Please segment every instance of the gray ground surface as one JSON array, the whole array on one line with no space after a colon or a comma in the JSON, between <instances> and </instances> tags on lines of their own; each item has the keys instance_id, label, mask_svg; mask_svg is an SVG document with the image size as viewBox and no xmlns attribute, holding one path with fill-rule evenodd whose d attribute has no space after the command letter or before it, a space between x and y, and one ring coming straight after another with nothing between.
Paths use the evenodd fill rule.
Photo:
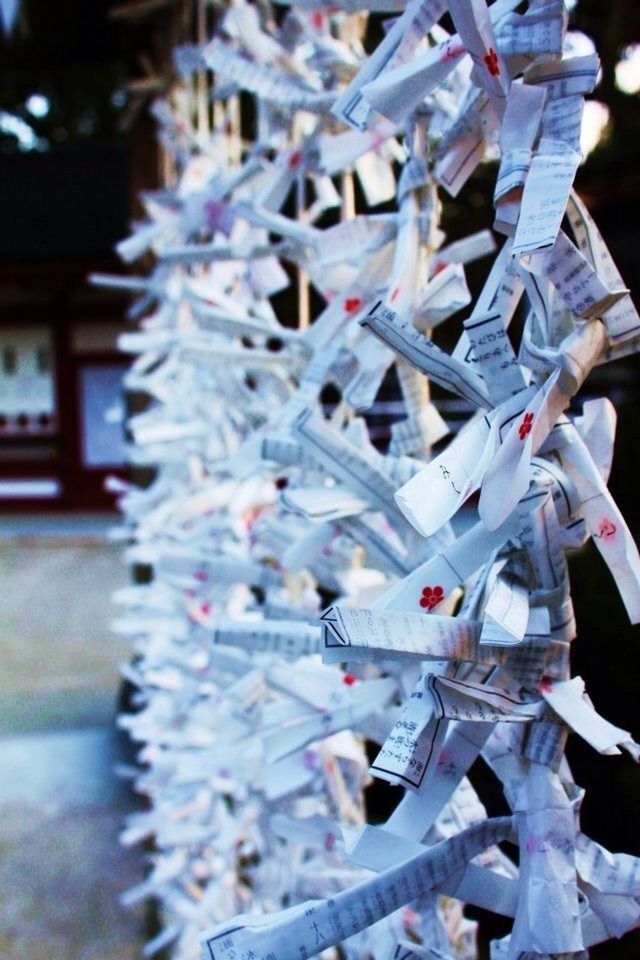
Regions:
<instances>
[{"instance_id":1,"label":"gray ground surface","mask_svg":"<svg viewBox=\"0 0 640 960\"><path fill-rule=\"evenodd\" d=\"M107 545L102 538L109 521L102 517L0 518L0 771L0 957L12 960L135 960L144 938L144 910L126 911L118 904L118 895L142 878L142 854L121 849L116 838L132 801L128 785L114 777L114 764L129 761L125 744L113 727L118 684L118 663L129 655L127 645L109 634L111 590L128 581L118 548Z\"/></svg>"}]
</instances>

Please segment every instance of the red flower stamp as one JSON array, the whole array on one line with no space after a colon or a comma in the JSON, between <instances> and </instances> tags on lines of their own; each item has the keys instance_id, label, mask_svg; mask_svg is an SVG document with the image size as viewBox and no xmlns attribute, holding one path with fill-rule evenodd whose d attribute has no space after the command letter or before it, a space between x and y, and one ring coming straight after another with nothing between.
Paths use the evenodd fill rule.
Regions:
<instances>
[{"instance_id":1,"label":"red flower stamp","mask_svg":"<svg viewBox=\"0 0 640 960\"><path fill-rule=\"evenodd\" d=\"M610 519L605 517L598 523L598 537L608 540L613 539L617 531L617 527Z\"/></svg>"},{"instance_id":2,"label":"red flower stamp","mask_svg":"<svg viewBox=\"0 0 640 960\"><path fill-rule=\"evenodd\" d=\"M422 591L422 594L419 601L420 606L429 610L433 609L437 605L444 599L444 592L442 586L438 585L434 586L425 586Z\"/></svg>"},{"instance_id":3,"label":"red flower stamp","mask_svg":"<svg viewBox=\"0 0 640 960\"><path fill-rule=\"evenodd\" d=\"M352 313L359 309L362 303L362 298L355 296L345 298L343 302L343 306L344 310L348 313Z\"/></svg>"},{"instance_id":4,"label":"red flower stamp","mask_svg":"<svg viewBox=\"0 0 640 960\"><path fill-rule=\"evenodd\" d=\"M497 76L500 74L500 70L497 55L494 49L491 46L483 59L488 71L491 76Z\"/></svg>"},{"instance_id":5,"label":"red flower stamp","mask_svg":"<svg viewBox=\"0 0 640 960\"><path fill-rule=\"evenodd\" d=\"M518 432L520 440L524 441L527 436L531 432L534 419L534 414L531 412L526 412L518 428Z\"/></svg>"}]
</instances>

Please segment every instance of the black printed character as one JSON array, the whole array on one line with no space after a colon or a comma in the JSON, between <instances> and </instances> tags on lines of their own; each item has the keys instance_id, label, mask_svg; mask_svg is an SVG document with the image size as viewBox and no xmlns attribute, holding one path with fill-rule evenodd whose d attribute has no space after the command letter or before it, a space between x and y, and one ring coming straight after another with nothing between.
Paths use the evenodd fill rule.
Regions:
<instances>
[{"instance_id":1,"label":"black printed character","mask_svg":"<svg viewBox=\"0 0 640 960\"><path fill-rule=\"evenodd\" d=\"M325 940L325 936L320 929L317 922L315 920L312 925L316 936L316 946L318 946L321 942Z\"/></svg>"},{"instance_id":2,"label":"black printed character","mask_svg":"<svg viewBox=\"0 0 640 960\"><path fill-rule=\"evenodd\" d=\"M447 467L443 464L439 464L442 473L443 479L444 479L450 482L453 489L458 495L460 492L456 487L451 477L451 474Z\"/></svg>"}]
</instances>

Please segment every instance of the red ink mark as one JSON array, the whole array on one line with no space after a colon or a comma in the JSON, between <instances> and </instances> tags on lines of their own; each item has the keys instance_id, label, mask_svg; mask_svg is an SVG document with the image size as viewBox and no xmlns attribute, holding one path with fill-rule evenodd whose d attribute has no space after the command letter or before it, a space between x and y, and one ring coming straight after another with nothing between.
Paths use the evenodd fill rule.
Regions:
<instances>
[{"instance_id":1,"label":"red ink mark","mask_svg":"<svg viewBox=\"0 0 640 960\"><path fill-rule=\"evenodd\" d=\"M315 10L311 14L311 21L313 25L316 29L322 29L324 21L324 16L322 11Z\"/></svg>"},{"instance_id":2,"label":"red ink mark","mask_svg":"<svg viewBox=\"0 0 640 960\"><path fill-rule=\"evenodd\" d=\"M616 525L608 518L603 518L598 525L598 537L606 540L610 540L614 538L617 531Z\"/></svg>"},{"instance_id":3,"label":"red ink mark","mask_svg":"<svg viewBox=\"0 0 640 960\"><path fill-rule=\"evenodd\" d=\"M327 833L324 838L324 847L327 852L332 852L335 848L335 837L332 833Z\"/></svg>"},{"instance_id":4,"label":"red ink mark","mask_svg":"<svg viewBox=\"0 0 640 960\"><path fill-rule=\"evenodd\" d=\"M466 52L466 48L460 44L454 44L450 42L444 48L440 56L440 61L443 62L458 56Z\"/></svg>"},{"instance_id":5,"label":"red ink mark","mask_svg":"<svg viewBox=\"0 0 640 960\"><path fill-rule=\"evenodd\" d=\"M520 440L524 441L527 436L531 432L534 418L534 414L530 412L524 414L524 416L518 428L518 433Z\"/></svg>"},{"instance_id":6,"label":"red ink mark","mask_svg":"<svg viewBox=\"0 0 640 960\"><path fill-rule=\"evenodd\" d=\"M203 570L199 570L194 573L195 579L201 582L205 582L208 578L208 574Z\"/></svg>"},{"instance_id":7,"label":"red ink mark","mask_svg":"<svg viewBox=\"0 0 640 960\"><path fill-rule=\"evenodd\" d=\"M343 306L344 310L348 313L352 313L359 309L362 304L362 298L355 296L351 297L347 297L343 302Z\"/></svg>"},{"instance_id":8,"label":"red ink mark","mask_svg":"<svg viewBox=\"0 0 640 960\"><path fill-rule=\"evenodd\" d=\"M288 159L288 165L290 169L295 169L299 166L302 156L301 150L294 150L290 155Z\"/></svg>"},{"instance_id":9,"label":"red ink mark","mask_svg":"<svg viewBox=\"0 0 640 960\"><path fill-rule=\"evenodd\" d=\"M441 260L437 260L432 267L431 271L431 275L435 277L439 273L446 268L448 262Z\"/></svg>"},{"instance_id":10,"label":"red ink mark","mask_svg":"<svg viewBox=\"0 0 640 960\"><path fill-rule=\"evenodd\" d=\"M398 286L396 286L392 291L390 295L390 299L391 301L395 301L400 291Z\"/></svg>"},{"instance_id":11,"label":"red ink mark","mask_svg":"<svg viewBox=\"0 0 640 960\"><path fill-rule=\"evenodd\" d=\"M409 907L405 907L402 911L402 922L405 929L415 928L421 921L422 917Z\"/></svg>"},{"instance_id":12,"label":"red ink mark","mask_svg":"<svg viewBox=\"0 0 640 960\"><path fill-rule=\"evenodd\" d=\"M345 685L350 686L354 684L357 680L356 675L350 672L346 672L342 677L342 681Z\"/></svg>"},{"instance_id":13,"label":"red ink mark","mask_svg":"<svg viewBox=\"0 0 640 960\"><path fill-rule=\"evenodd\" d=\"M543 693L547 693L551 692L552 688L552 684L551 680L547 677L543 676L539 682L538 687L539 692Z\"/></svg>"},{"instance_id":14,"label":"red ink mark","mask_svg":"<svg viewBox=\"0 0 640 960\"><path fill-rule=\"evenodd\" d=\"M421 607L431 610L444 599L444 592L442 586L438 585L432 587L427 585L423 588L421 597L419 601Z\"/></svg>"},{"instance_id":15,"label":"red ink mark","mask_svg":"<svg viewBox=\"0 0 640 960\"><path fill-rule=\"evenodd\" d=\"M490 75L496 77L500 74L500 70L497 55L493 48L489 48L487 53L483 59L488 71Z\"/></svg>"},{"instance_id":16,"label":"red ink mark","mask_svg":"<svg viewBox=\"0 0 640 960\"><path fill-rule=\"evenodd\" d=\"M208 615L211 611L211 606L212 606L210 601L202 601L200 604L200 610L203 615Z\"/></svg>"}]
</instances>

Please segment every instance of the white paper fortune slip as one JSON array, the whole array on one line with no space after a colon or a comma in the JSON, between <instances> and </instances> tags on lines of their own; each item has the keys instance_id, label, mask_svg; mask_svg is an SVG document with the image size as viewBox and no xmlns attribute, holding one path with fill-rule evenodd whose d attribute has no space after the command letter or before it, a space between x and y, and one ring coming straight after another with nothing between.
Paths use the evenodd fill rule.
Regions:
<instances>
[{"instance_id":1,"label":"white paper fortune slip","mask_svg":"<svg viewBox=\"0 0 640 960\"><path fill-rule=\"evenodd\" d=\"M252 917L240 924L236 922L202 938L205 955L213 959L241 956L248 949L254 950L256 956L265 957L271 953L279 960L293 960L297 957L308 957L359 932L405 904L415 900L440 884L472 857L493 843L509 837L512 827L511 818L500 818L470 828L466 831L358 886L338 894L329 900L311 901L270 917Z\"/></svg>"}]
</instances>

